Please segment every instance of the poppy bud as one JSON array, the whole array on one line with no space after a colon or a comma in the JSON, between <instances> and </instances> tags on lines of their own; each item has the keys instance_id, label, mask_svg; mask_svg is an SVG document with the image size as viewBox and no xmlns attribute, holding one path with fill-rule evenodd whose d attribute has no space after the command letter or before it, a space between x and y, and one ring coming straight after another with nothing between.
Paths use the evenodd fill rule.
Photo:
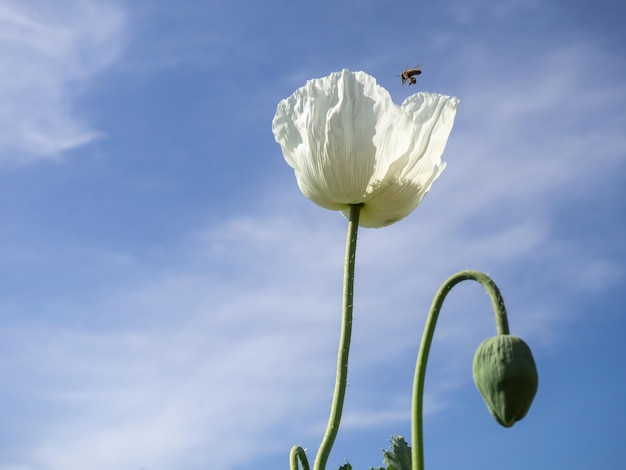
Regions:
<instances>
[{"instance_id":1,"label":"poppy bud","mask_svg":"<svg viewBox=\"0 0 626 470\"><path fill-rule=\"evenodd\" d=\"M490 412L497 422L505 427L510 427L526 415L530 407L538 387L538 374L531 350L523 340L517 337L509 335L499 335L487 339L480 344L474 356L473 369L474 381Z\"/></svg>"}]
</instances>

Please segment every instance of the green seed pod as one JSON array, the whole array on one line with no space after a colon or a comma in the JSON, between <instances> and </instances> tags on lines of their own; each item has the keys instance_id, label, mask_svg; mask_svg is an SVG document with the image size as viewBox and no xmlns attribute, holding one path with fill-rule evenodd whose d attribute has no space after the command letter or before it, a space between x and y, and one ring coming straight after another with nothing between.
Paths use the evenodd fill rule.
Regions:
<instances>
[{"instance_id":1,"label":"green seed pod","mask_svg":"<svg viewBox=\"0 0 626 470\"><path fill-rule=\"evenodd\" d=\"M487 339L480 344L474 356L473 371L474 381L490 412L497 422L505 427L511 427L516 422L520 420L527 414L537 390L538 382L538 376L536 366L530 348L522 339L509 335L499 335Z\"/></svg>"}]
</instances>

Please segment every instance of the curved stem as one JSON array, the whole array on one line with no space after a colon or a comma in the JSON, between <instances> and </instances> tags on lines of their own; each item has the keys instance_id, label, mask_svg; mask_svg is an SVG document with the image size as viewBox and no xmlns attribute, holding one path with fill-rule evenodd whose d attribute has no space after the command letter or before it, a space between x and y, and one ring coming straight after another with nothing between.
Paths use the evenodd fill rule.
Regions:
<instances>
[{"instance_id":1,"label":"curved stem","mask_svg":"<svg viewBox=\"0 0 626 470\"><path fill-rule=\"evenodd\" d=\"M343 297L342 320L335 386L328 425L314 463L314 470L324 470L339 428L347 383L348 362L352 325L352 319L355 263L359 216L362 204L350 205L350 211L347 237L343 289Z\"/></svg>"},{"instance_id":2,"label":"curved stem","mask_svg":"<svg viewBox=\"0 0 626 470\"><path fill-rule=\"evenodd\" d=\"M290 470L298 470L299 466L298 465L298 459L302 465L302 470L310 470L309 464L307 459L306 454L303 448L299 446L295 446L291 448L290 457Z\"/></svg>"},{"instance_id":3,"label":"curved stem","mask_svg":"<svg viewBox=\"0 0 626 470\"><path fill-rule=\"evenodd\" d=\"M509 334L509 329L506 311L502 297L498 288L492 279L485 274L477 271L467 270L453 275L442 284L433 301L426 323L417 359L413 389L412 414L412 470L424 470L423 437L423 402L424 382L428 357L438 317L445 298L455 285L465 280L475 280L483 285L490 297L495 314L496 326L499 335Z\"/></svg>"}]
</instances>

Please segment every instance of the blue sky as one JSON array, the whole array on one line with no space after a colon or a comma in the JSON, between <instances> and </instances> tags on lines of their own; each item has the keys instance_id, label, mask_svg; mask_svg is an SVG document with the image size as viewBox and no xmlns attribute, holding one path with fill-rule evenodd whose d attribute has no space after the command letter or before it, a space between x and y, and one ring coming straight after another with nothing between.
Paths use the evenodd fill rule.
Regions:
<instances>
[{"instance_id":1,"label":"blue sky","mask_svg":"<svg viewBox=\"0 0 626 470\"><path fill-rule=\"evenodd\" d=\"M506 430L492 420L473 385L470 366L476 345L495 332L489 301L478 285L463 283L448 297L436 333L426 382L426 468L539 469L619 468L626 463L625 281L626 277L626 58L626 4L620 1L458 0L443 2L319 1L194 1L0 0L0 369L0 470L171 470L288 468L288 449L299 443L314 455L325 427L333 384L339 322L345 218L313 205L302 195L270 132L277 103L309 80L345 68L369 72L399 103L419 89L458 96L462 101L444 158L448 166L420 207L406 219L385 229L362 229L357 256L355 318L348 393L343 423L327 468L337 468L347 457L356 469L379 465L390 434L409 436L410 393L414 363L428 307L440 283L461 268L484 270L498 282L507 303L512 333L524 338L533 349L540 376L539 392L526 419ZM402 87L397 76L406 66L424 64L416 87Z\"/></svg>"}]
</instances>

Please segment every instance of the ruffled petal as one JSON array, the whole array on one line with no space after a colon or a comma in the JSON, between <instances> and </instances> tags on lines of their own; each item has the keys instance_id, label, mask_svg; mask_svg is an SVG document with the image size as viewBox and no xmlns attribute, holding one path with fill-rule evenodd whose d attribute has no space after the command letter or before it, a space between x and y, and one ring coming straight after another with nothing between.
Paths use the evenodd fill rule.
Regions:
<instances>
[{"instance_id":1,"label":"ruffled petal","mask_svg":"<svg viewBox=\"0 0 626 470\"><path fill-rule=\"evenodd\" d=\"M348 213L350 204L363 203L359 225L366 227L382 227L402 219L415 209L445 166L440 160L454 120L458 99L440 95L421 93L408 98L400 107L394 104L388 92L377 84L374 78L362 72L344 70L309 82L279 104L273 122L273 130L276 140L281 146L285 159L294 170L299 187L305 196L322 207Z\"/></svg>"},{"instance_id":2,"label":"ruffled petal","mask_svg":"<svg viewBox=\"0 0 626 470\"><path fill-rule=\"evenodd\" d=\"M411 162L405 168L404 176L415 179L422 175L428 177L433 171L441 166L441 157L447 143L448 138L453 126L459 102L458 98L443 95L420 92L407 98L403 103L401 107L412 119L415 125L415 146L411 153Z\"/></svg>"},{"instance_id":3,"label":"ruffled petal","mask_svg":"<svg viewBox=\"0 0 626 470\"><path fill-rule=\"evenodd\" d=\"M403 114L393 102L387 91L380 87L372 77L362 72L354 73L344 70L320 79L311 80L291 96L279 103L273 123L273 129L277 142L281 145L286 161L294 168L300 189L309 199L326 208L337 209L363 202L372 180L383 176L387 169L388 152L381 153L375 143L380 140L380 128L383 124L390 128L391 113L402 119Z\"/></svg>"}]
</instances>

